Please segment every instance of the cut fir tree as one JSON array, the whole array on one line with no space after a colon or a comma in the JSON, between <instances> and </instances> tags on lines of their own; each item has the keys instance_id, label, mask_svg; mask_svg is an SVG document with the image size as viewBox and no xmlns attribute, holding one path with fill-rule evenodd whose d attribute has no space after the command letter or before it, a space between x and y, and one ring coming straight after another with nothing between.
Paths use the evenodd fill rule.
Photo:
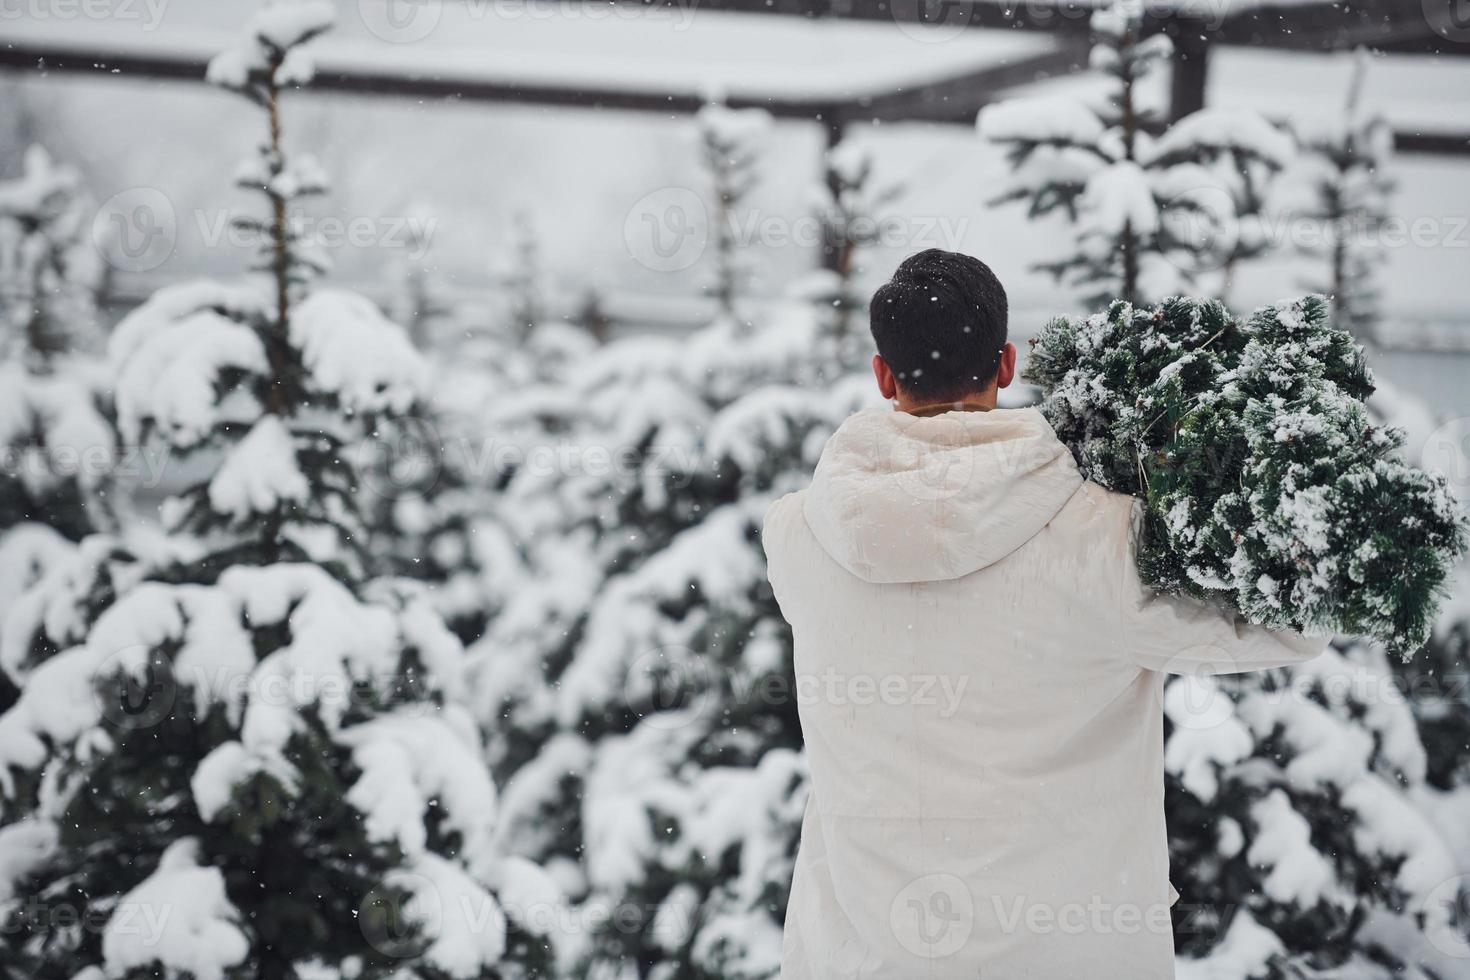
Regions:
<instances>
[{"instance_id":1,"label":"cut fir tree","mask_svg":"<svg viewBox=\"0 0 1470 980\"><path fill-rule=\"evenodd\" d=\"M331 2L276 2L265 5L240 43L211 65L210 77L268 110L270 140L241 176L268 198L262 283L197 283L163 290L119 325L108 346L120 424L130 440L153 439L173 462L191 455L195 480L163 509L167 546L130 562L87 539L70 574L48 575L16 603L5 623L6 664L20 695L0 724L0 977L94 980L292 980L323 977L511 980L545 974L551 951L545 934L560 897L539 868L502 848L495 818L498 793L482 761L479 733L454 696L462 688L463 650L418 588L407 583L361 580L363 519L350 447L418 404L427 373L403 332L358 295L311 288L312 269L288 223L290 202L323 184L314 169L291 165L281 146L280 94L311 75L301 46L333 23Z\"/></svg>"},{"instance_id":2,"label":"cut fir tree","mask_svg":"<svg viewBox=\"0 0 1470 980\"><path fill-rule=\"evenodd\" d=\"M1025 377L1043 390L1042 409L1090 479L1145 500L1137 563L1145 581L1163 592L1224 601L1258 624L1310 632L1368 636L1406 657L1427 640L1452 566L1467 543L1467 525L1443 479L1410 466L1401 456L1402 434L1374 424L1363 402L1374 388L1360 349L1346 332L1329 325L1326 300L1310 296L1262 308L1242 322L1216 301L1174 297L1151 309L1115 301L1105 314L1055 319L1035 339Z\"/></svg>"}]
</instances>

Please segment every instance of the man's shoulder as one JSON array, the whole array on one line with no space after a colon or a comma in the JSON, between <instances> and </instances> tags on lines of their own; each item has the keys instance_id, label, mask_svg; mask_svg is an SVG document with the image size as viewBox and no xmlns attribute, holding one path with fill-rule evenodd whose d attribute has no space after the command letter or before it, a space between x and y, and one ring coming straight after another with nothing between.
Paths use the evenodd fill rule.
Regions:
<instances>
[{"instance_id":1,"label":"man's shoulder","mask_svg":"<svg viewBox=\"0 0 1470 980\"><path fill-rule=\"evenodd\" d=\"M803 536L811 537L802 508L807 495L806 490L798 490L776 499L767 508L761 530L761 540L766 559L768 578L779 600L786 589L785 583L791 578L790 569L799 562L802 549L799 539Z\"/></svg>"},{"instance_id":2,"label":"man's shoulder","mask_svg":"<svg viewBox=\"0 0 1470 980\"><path fill-rule=\"evenodd\" d=\"M803 513L804 503L808 490L802 489L785 494L774 500L767 508L763 522L762 533L768 539L777 533L787 531L793 526L793 522L800 522L804 524L805 518Z\"/></svg>"},{"instance_id":3,"label":"man's shoulder","mask_svg":"<svg viewBox=\"0 0 1470 980\"><path fill-rule=\"evenodd\" d=\"M1091 480L1084 480L1053 523L1071 529L1082 530L1090 536L1099 532L1129 534L1135 518L1140 501L1133 496L1108 489Z\"/></svg>"}]
</instances>

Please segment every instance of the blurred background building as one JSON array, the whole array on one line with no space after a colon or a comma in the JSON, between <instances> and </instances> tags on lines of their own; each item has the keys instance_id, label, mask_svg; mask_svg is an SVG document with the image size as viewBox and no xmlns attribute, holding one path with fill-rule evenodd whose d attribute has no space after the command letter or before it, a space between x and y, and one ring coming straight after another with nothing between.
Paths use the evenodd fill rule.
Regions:
<instances>
[{"instance_id":1,"label":"blurred background building","mask_svg":"<svg viewBox=\"0 0 1470 980\"><path fill-rule=\"evenodd\" d=\"M866 249L857 280L866 288L907 253L932 245L966 250L993 263L1010 289L1020 335L1078 299L1029 267L1046 257L1053 238L1021 208L988 207L1007 169L1002 152L977 137L973 122L980 106L1018 94L1087 92L1096 82L1086 63L1089 6L1045 3L704 2L626 3L359 0L345 5L338 30L318 45L319 77L287 109L294 138L319 153L336 183L318 211L344 221L371 215L374 232L333 242L334 277L384 300L408 261L429 269L446 294L496 301L528 243L534 243L552 315L576 316L593 293L614 330L681 329L706 319L707 260L671 270L628 244L649 214L697 185L699 142L691 115L708 99L769 109L774 117L748 198L753 295L780 295L823 261L822 249L759 229L757 220L789 228L811 212L823 180L823 150L838 140L870 152L876 184L896 184L903 230ZM1470 411L1462 386L1470 320L1454 286L1470 260L1470 59L1470 31L1431 4L1198 1L1148 8L1175 43L1173 72L1139 95L1175 118L1201 105L1250 107L1301 133L1343 117L1359 46L1371 48L1360 105L1385 116L1394 134L1392 213L1406 232L1383 247L1384 366L1420 377L1449 406ZM252 143L246 107L203 84L204 63L238 25L236 5L194 0L109 5L102 17L38 0L0 18L0 176L18 174L24 147L36 142L78 167L97 199L119 211L114 232L146 237L151 229L131 209L146 191L166 192L172 250L115 269L109 300L121 312L163 282L233 269L240 256L221 239L219 174ZM1311 276L1310 261L1285 246L1234 271L1230 299L1246 307L1298 291ZM414 226L424 230L411 250L402 243Z\"/></svg>"}]
</instances>

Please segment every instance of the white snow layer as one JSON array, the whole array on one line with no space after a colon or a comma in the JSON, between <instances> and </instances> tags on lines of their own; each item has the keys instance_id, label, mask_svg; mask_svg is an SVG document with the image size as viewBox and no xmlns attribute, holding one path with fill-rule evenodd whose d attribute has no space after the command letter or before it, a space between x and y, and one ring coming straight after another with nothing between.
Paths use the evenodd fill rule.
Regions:
<instances>
[{"instance_id":1,"label":"white snow layer","mask_svg":"<svg viewBox=\"0 0 1470 980\"><path fill-rule=\"evenodd\" d=\"M428 942L421 958L428 964L437 967L453 978L467 980L480 976L499 961L505 950L506 936L506 918L494 896L457 865L430 852L423 852L406 868L392 872L385 877L384 884L407 892L410 896L404 907L404 915L419 927Z\"/></svg>"},{"instance_id":2,"label":"white snow layer","mask_svg":"<svg viewBox=\"0 0 1470 980\"><path fill-rule=\"evenodd\" d=\"M1174 123L1151 146L1151 159L1202 147L1217 150L1230 150L1241 154L1254 156L1279 166L1285 166L1296 153L1295 143L1289 135L1254 111L1240 108L1206 108L1193 113Z\"/></svg>"},{"instance_id":3,"label":"white snow layer","mask_svg":"<svg viewBox=\"0 0 1470 980\"><path fill-rule=\"evenodd\" d=\"M180 838L165 850L156 870L138 886L120 898L102 934L103 956L110 974L119 974L163 964L170 972L188 973L198 980L224 980L228 970L246 961L251 943L239 926L239 914L226 895L224 876L219 869L198 865L198 842L192 838Z\"/></svg>"},{"instance_id":4,"label":"white snow layer","mask_svg":"<svg viewBox=\"0 0 1470 980\"><path fill-rule=\"evenodd\" d=\"M31 374L17 360L0 364L0 445L17 457L7 461L7 470L20 476L35 491L58 483L58 463L65 462L64 471L74 473L79 486L93 488L113 469L115 439L110 425L98 410L96 394L87 381L87 364L76 363L77 370L64 370L48 376Z\"/></svg>"},{"instance_id":5,"label":"white snow layer","mask_svg":"<svg viewBox=\"0 0 1470 980\"><path fill-rule=\"evenodd\" d=\"M1006 100L985 106L978 115L977 122L980 134L985 139L996 141L1016 141L1026 143L1052 143L1082 146L1094 145L1102 138L1105 128L1099 117L1082 103L1072 98L1041 96Z\"/></svg>"},{"instance_id":6,"label":"white snow layer","mask_svg":"<svg viewBox=\"0 0 1470 980\"><path fill-rule=\"evenodd\" d=\"M271 327L276 314L262 294L252 288L199 282L164 288L123 320L109 340L109 357L115 373L120 428L129 441L139 440L144 423L154 423L175 447L188 448L200 443L221 422L251 425L262 411L258 403L243 398L244 383L233 397L218 397L227 371L264 379L270 371L260 333ZM291 309L289 340L300 352L315 394L336 400L348 413L407 412L426 392L428 368L403 329L387 320L369 300L349 292L322 288ZM233 508L242 503L232 489L226 497ZM278 444L261 435L264 445Z\"/></svg>"},{"instance_id":7,"label":"white snow layer","mask_svg":"<svg viewBox=\"0 0 1470 980\"><path fill-rule=\"evenodd\" d=\"M481 867L493 859L497 807L496 790L480 757L479 741L468 743L429 705L415 705L342 730L337 739L351 748L362 775L348 792L348 801L365 815L366 832L375 840L395 841L409 857L426 853L427 819L433 804L438 806L446 828L461 834L463 855L472 867Z\"/></svg>"},{"instance_id":8,"label":"white snow layer","mask_svg":"<svg viewBox=\"0 0 1470 980\"><path fill-rule=\"evenodd\" d=\"M260 418L242 440L230 449L208 486L209 501L213 511L244 521L253 515L273 512L283 504L306 502L310 493L310 486L298 464L293 437L279 416L267 415Z\"/></svg>"},{"instance_id":9,"label":"white snow layer","mask_svg":"<svg viewBox=\"0 0 1470 980\"><path fill-rule=\"evenodd\" d=\"M335 5L329 0L268 0L264 7L253 16L235 42L212 59L207 70L207 81L225 88L243 89L264 75L275 61L285 55L276 68L275 79L280 84L306 84L313 75L311 63L298 46L333 26L336 16Z\"/></svg>"},{"instance_id":10,"label":"white snow layer","mask_svg":"<svg viewBox=\"0 0 1470 980\"><path fill-rule=\"evenodd\" d=\"M297 307L291 319L291 341L302 353L303 361L323 391L334 393L348 411L369 412L388 410L403 414L427 391L428 367L402 328L388 320L372 302L357 294L341 290L319 289Z\"/></svg>"},{"instance_id":11,"label":"white snow layer","mask_svg":"<svg viewBox=\"0 0 1470 980\"><path fill-rule=\"evenodd\" d=\"M1085 228L1112 237L1122 233L1126 224L1135 235L1144 236L1152 234L1159 227L1159 210L1149 178L1142 168L1130 161L1120 161L1094 174L1088 179L1082 200Z\"/></svg>"},{"instance_id":12,"label":"white snow layer","mask_svg":"<svg viewBox=\"0 0 1470 980\"><path fill-rule=\"evenodd\" d=\"M56 823L45 819L28 818L0 828L0 903L8 902L17 895L16 887L22 878L43 866L57 848L59 833Z\"/></svg>"}]
</instances>

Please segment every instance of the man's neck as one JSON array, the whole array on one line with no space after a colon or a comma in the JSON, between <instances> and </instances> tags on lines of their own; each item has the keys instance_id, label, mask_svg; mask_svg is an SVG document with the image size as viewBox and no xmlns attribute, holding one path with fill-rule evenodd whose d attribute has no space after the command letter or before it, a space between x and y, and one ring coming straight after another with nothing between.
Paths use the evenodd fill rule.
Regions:
<instances>
[{"instance_id":1,"label":"man's neck","mask_svg":"<svg viewBox=\"0 0 1470 980\"><path fill-rule=\"evenodd\" d=\"M911 402L906 399L899 399L894 406L896 410L907 414L925 417L938 415L953 411L976 412L990 411L997 407L997 392L991 391L963 399L940 402Z\"/></svg>"}]
</instances>

